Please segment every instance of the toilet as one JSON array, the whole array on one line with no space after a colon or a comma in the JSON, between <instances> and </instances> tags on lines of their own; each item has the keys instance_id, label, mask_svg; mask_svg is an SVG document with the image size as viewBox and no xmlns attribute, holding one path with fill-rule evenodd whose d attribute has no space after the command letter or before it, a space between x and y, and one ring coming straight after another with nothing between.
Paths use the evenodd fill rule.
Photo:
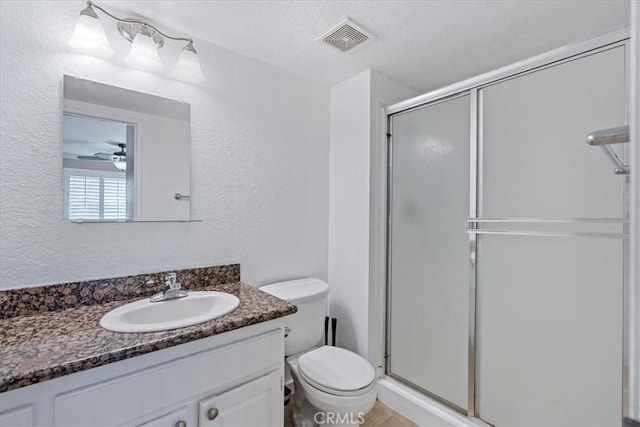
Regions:
<instances>
[{"instance_id":1,"label":"toilet","mask_svg":"<svg viewBox=\"0 0 640 427\"><path fill-rule=\"evenodd\" d=\"M322 345L329 290L327 283L318 279L306 278L267 285L259 289L298 306L298 312L287 318L288 333L285 339L285 351L286 361L294 380L295 396L294 420L298 426L325 425L356 425L362 423L362 416L371 410L375 403L377 395L377 386L374 368L365 358L351 351L337 347Z\"/></svg>"}]
</instances>

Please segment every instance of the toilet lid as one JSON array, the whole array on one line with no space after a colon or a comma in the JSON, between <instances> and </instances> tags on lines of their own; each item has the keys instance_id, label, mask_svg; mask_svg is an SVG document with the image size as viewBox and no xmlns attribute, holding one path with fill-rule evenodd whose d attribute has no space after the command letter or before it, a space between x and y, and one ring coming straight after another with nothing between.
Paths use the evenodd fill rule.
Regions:
<instances>
[{"instance_id":1,"label":"toilet lid","mask_svg":"<svg viewBox=\"0 0 640 427\"><path fill-rule=\"evenodd\" d=\"M321 390L334 394L343 394L364 389L371 385L375 379L375 371L369 362L360 355L338 347L324 346L301 355L298 361L298 369L301 375L312 385Z\"/></svg>"}]
</instances>

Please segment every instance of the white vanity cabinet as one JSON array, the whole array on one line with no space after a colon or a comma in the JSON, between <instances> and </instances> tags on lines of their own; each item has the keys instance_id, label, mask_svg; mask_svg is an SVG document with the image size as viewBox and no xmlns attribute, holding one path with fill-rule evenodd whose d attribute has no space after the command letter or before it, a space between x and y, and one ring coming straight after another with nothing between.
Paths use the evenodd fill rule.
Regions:
<instances>
[{"instance_id":1,"label":"white vanity cabinet","mask_svg":"<svg viewBox=\"0 0 640 427\"><path fill-rule=\"evenodd\" d=\"M2 427L21 426L150 426L183 427L208 426L281 426L283 422L284 333L282 327L276 320L162 350L0 394L0 423Z\"/></svg>"}]
</instances>

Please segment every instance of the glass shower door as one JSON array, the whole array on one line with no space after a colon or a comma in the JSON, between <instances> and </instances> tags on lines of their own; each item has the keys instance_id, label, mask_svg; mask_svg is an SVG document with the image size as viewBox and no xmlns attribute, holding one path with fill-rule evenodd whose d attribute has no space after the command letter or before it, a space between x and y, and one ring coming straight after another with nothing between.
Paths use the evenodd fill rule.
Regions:
<instances>
[{"instance_id":1,"label":"glass shower door","mask_svg":"<svg viewBox=\"0 0 640 427\"><path fill-rule=\"evenodd\" d=\"M390 179L391 185L389 251L387 374L415 386L433 396L464 411L467 407L469 251L469 241L465 226L469 210L469 164L470 96L463 95L391 117L392 139L390 150L391 162Z\"/></svg>"},{"instance_id":2,"label":"glass shower door","mask_svg":"<svg viewBox=\"0 0 640 427\"><path fill-rule=\"evenodd\" d=\"M613 168L600 150L585 143L585 135L595 130L623 125L625 118L624 46L620 46L498 83L480 90L481 163L477 255L477 308L476 322L477 365L476 412L483 420L498 426L620 426L622 376L623 233L625 177L613 174Z\"/></svg>"}]
</instances>

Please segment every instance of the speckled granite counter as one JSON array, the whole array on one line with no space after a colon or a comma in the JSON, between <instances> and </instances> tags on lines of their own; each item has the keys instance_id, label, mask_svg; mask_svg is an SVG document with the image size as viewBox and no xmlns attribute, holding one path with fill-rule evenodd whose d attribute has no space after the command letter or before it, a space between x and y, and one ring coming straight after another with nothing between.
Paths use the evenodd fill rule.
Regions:
<instances>
[{"instance_id":1,"label":"speckled granite counter","mask_svg":"<svg viewBox=\"0 0 640 427\"><path fill-rule=\"evenodd\" d=\"M75 307L62 310L0 319L0 392L14 389L140 355L292 314L297 311L295 306L238 281L233 283L219 284L201 287L197 290L216 290L236 295L240 301L238 308L225 316L200 324L175 330L146 333L117 333L99 327L99 320L105 313L140 297L124 300Z\"/></svg>"}]
</instances>

